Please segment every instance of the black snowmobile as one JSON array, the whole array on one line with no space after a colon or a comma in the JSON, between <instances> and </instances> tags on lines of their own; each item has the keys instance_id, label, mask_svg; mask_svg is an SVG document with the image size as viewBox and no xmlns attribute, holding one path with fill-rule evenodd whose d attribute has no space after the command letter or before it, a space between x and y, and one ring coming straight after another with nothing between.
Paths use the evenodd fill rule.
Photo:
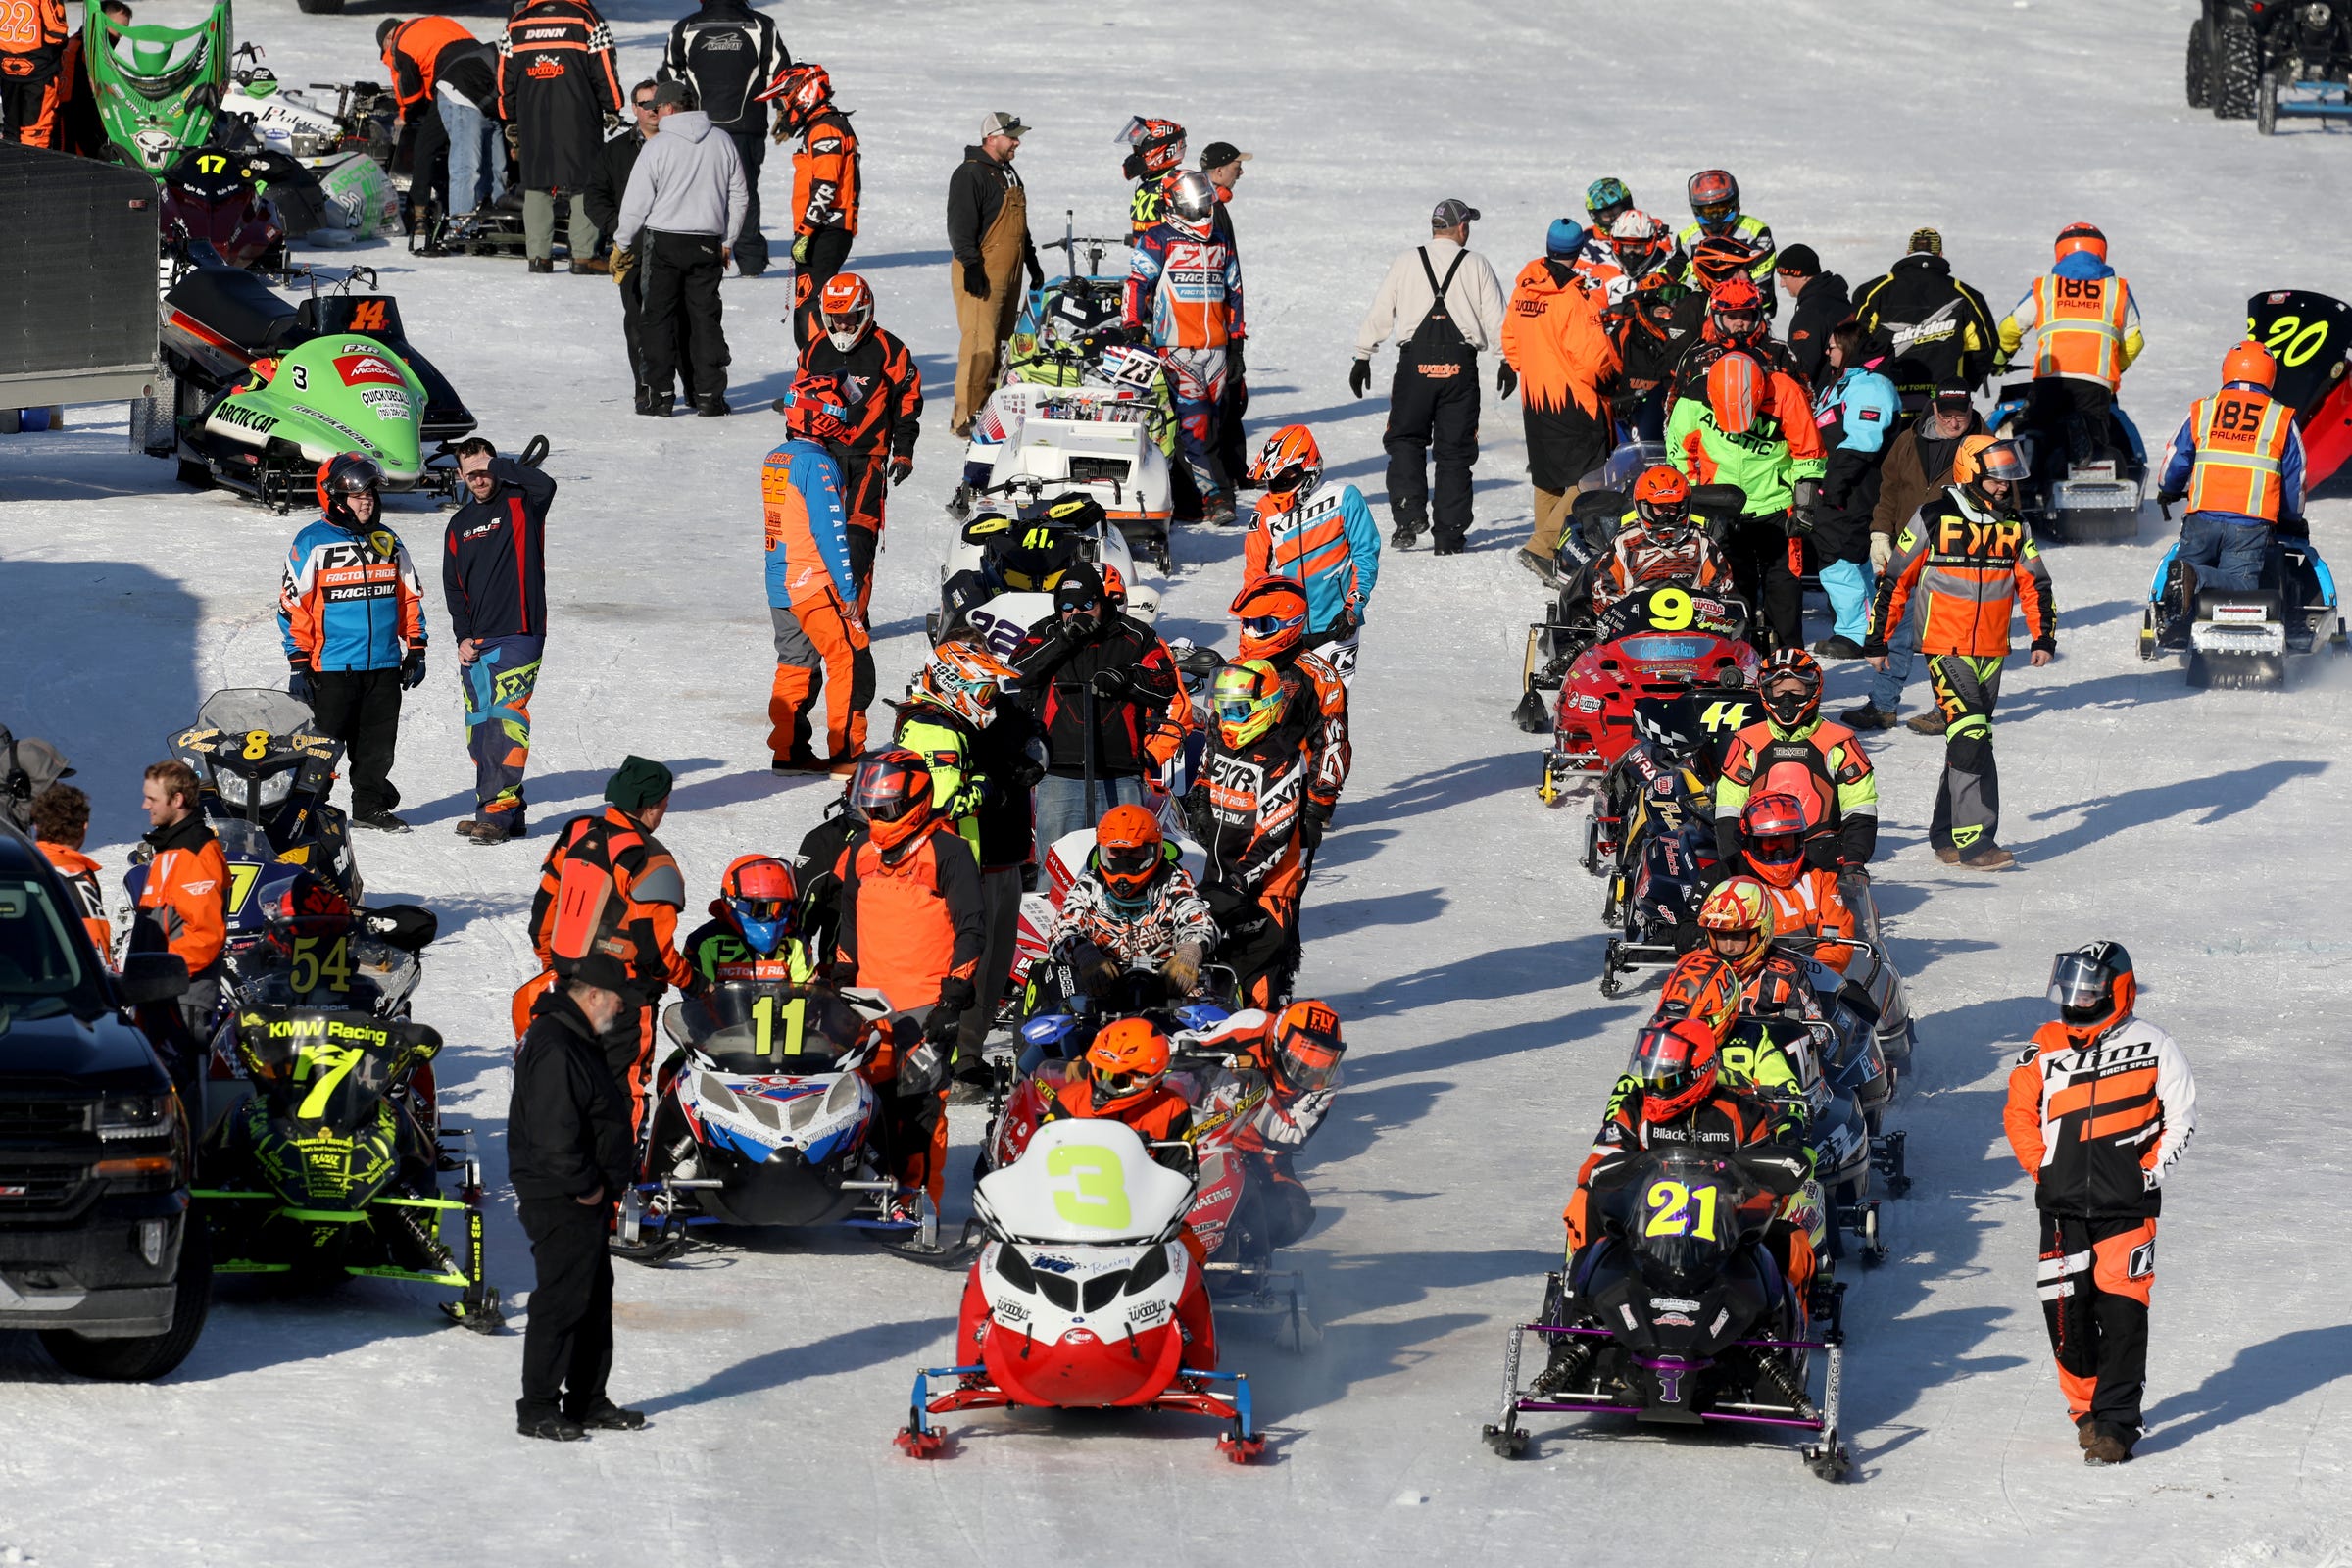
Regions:
<instances>
[{"instance_id":1,"label":"black snowmobile","mask_svg":"<svg viewBox=\"0 0 2352 1568\"><path fill-rule=\"evenodd\" d=\"M309 707L287 693L268 688L231 688L214 693L203 705L193 724L169 738L170 751L196 773L204 815L214 824L244 823L259 829L273 859L319 873L357 907L365 889L351 850L347 814L327 802L345 749L341 741L314 733L315 718ZM232 874L229 914L233 925L253 888L250 877L241 888Z\"/></svg>"}]
</instances>

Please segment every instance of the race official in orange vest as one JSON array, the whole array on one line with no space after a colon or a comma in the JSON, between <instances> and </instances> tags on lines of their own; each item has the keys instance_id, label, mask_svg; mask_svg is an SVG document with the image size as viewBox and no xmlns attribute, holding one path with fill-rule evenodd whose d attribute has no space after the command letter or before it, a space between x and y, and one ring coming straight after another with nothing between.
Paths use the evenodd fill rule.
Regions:
<instances>
[{"instance_id":1,"label":"race official in orange vest","mask_svg":"<svg viewBox=\"0 0 2352 1568\"><path fill-rule=\"evenodd\" d=\"M2278 367L2264 346L2248 339L2231 349L2223 362L2223 384L2217 392L2194 403L2169 447L2160 480L2159 502L2168 506L2185 499L2187 505L2177 561L2193 571L2184 603L2192 604L2196 586L2253 591L2275 547L2275 533L2303 534L2304 453L2291 407L2271 395Z\"/></svg>"},{"instance_id":2,"label":"race official in orange vest","mask_svg":"<svg viewBox=\"0 0 2352 1568\"><path fill-rule=\"evenodd\" d=\"M2027 333L2035 333L2032 396L2025 418L2041 440L2033 462L2037 476L2048 477L2077 446L2114 450L2126 445L2111 416L2122 376L2144 347L2131 286L2108 266L2106 237L2093 225L2076 222L2062 231L2056 240L2054 269L2035 282L1998 325L1998 339L2004 360L2016 359Z\"/></svg>"}]
</instances>

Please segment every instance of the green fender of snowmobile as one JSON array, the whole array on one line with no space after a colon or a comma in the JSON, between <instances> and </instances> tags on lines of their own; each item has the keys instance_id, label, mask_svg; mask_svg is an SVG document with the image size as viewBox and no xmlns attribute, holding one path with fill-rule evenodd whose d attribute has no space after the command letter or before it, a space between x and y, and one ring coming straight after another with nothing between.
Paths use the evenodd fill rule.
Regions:
<instances>
[{"instance_id":1,"label":"green fender of snowmobile","mask_svg":"<svg viewBox=\"0 0 2352 1568\"><path fill-rule=\"evenodd\" d=\"M423 472L420 428L427 393L413 369L385 344L363 333L337 333L312 339L284 353L270 379L231 392L207 413L204 426L210 434L267 450L273 442L293 446L308 461L320 464L346 451L364 454L378 463L388 488L414 488Z\"/></svg>"},{"instance_id":2,"label":"green fender of snowmobile","mask_svg":"<svg viewBox=\"0 0 2352 1568\"><path fill-rule=\"evenodd\" d=\"M220 0L195 26L181 28L153 24L121 25L93 7L85 24L83 57L91 90L107 134L121 160L159 176L182 148L202 143L212 131L220 97L228 80L231 58L231 0Z\"/></svg>"}]
</instances>

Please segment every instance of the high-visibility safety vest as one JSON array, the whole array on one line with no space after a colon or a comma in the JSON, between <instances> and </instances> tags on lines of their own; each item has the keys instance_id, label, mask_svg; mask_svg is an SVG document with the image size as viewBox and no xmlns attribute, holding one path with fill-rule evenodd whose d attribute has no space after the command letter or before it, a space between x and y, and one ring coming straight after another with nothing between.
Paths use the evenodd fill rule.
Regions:
<instances>
[{"instance_id":1,"label":"high-visibility safety vest","mask_svg":"<svg viewBox=\"0 0 2352 1568\"><path fill-rule=\"evenodd\" d=\"M2283 460L2293 433L2291 410L2273 396L2247 387L2230 386L2193 404L2189 419L2195 454L2188 484L2188 511L2229 513L2275 522L2279 517Z\"/></svg>"},{"instance_id":2,"label":"high-visibility safety vest","mask_svg":"<svg viewBox=\"0 0 2352 1568\"><path fill-rule=\"evenodd\" d=\"M2123 370L2126 323L2131 306L2129 284L2120 276L2081 279L2051 273L2035 279L2033 288L2038 327L2034 373L2035 377L2064 376L2102 382L2111 392L2118 388Z\"/></svg>"}]
</instances>

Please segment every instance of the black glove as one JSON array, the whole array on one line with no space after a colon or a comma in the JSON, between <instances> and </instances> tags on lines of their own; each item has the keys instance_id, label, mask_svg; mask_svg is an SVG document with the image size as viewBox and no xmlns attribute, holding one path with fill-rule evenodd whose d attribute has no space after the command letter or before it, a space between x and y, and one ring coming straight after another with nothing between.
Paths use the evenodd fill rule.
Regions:
<instances>
[{"instance_id":1,"label":"black glove","mask_svg":"<svg viewBox=\"0 0 2352 1568\"><path fill-rule=\"evenodd\" d=\"M945 1009L956 1017L969 1010L977 1000L976 987L971 979L962 976L951 975L941 981L937 1007L933 1010Z\"/></svg>"},{"instance_id":2,"label":"black glove","mask_svg":"<svg viewBox=\"0 0 2352 1568\"><path fill-rule=\"evenodd\" d=\"M1804 856L1807 863L1820 869L1836 872L1841 868L1843 858L1841 845L1836 836L1824 833L1811 838L1804 844Z\"/></svg>"},{"instance_id":3,"label":"black glove","mask_svg":"<svg viewBox=\"0 0 2352 1568\"><path fill-rule=\"evenodd\" d=\"M910 454L902 453L893 455L889 462L888 470L889 483L894 487L903 483L911 473L913 466Z\"/></svg>"},{"instance_id":4,"label":"black glove","mask_svg":"<svg viewBox=\"0 0 2352 1568\"><path fill-rule=\"evenodd\" d=\"M1210 836L1214 824L1207 784L1203 781L1193 783L1184 798L1183 810L1187 826L1196 840L1207 840Z\"/></svg>"},{"instance_id":5,"label":"black glove","mask_svg":"<svg viewBox=\"0 0 2352 1568\"><path fill-rule=\"evenodd\" d=\"M1519 382L1519 374L1507 361L1498 361L1496 374L1496 389L1500 398L1507 400L1516 392Z\"/></svg>"},{"instance_id":6,"label":"black glove","mask_svg":"<svg viewBox=\"0 0 2352 1568\"><path fill-rule=\"evenodd\" d=\"M402 686L404 690L414 690L425 680L427 671L425 648L421 645L410 649L405 656L400 666Z\"/></svg>"},{"instance_id":7,"label":"black glove","mask_svg":"<svg viewBox=\"0 0 2352 1568\"><path fill-rule=\"evenodd\" d=\"M1026 257L1027 276L1031 290L1043 289L1045 282L1045 275L1042 266L1033 252Z\"/></svg>"},{"instance_id":8,"label":"black glove","mask_svg":"<svg viewBox=\"0 0 2352 1568\"><path fill-rule=\"evenodd\" d=\"M1228 386L1239 384L1246 376L1245 343L1240 339L1232 339L1226 346Z\"/></svg>"},{"instance_id":9,"label":"black glove","mask_svg":"<svg viewBox=\"0 0 2352 1568\"><path fill-rule=\"evenodd\" d=\"M2310 535L2307 519L2301 516L2280 517L2274 526L2274 534L2279 538L2308 539Z\"/></svg>"},{"instance_id":10,"label":"black glove","mask_svg":"<svg viewBox=\"0 0 2352 1568\"><path fill-rule=\"evenodd\" d=\"M1117 668L1103 668L1091 676L1088 683L1090 689L1097 698L1108 701L1116 701L1127 697L1133 689L1133 681L1128 671Z\"/></svg>"},{"instance_id":11,"label":"black glove","mask_svg":"<svg viewBox=\"0 0 2352 1568\"><path fill-rule=\"evenodd\" d=\"M833 962L828 968L826 977L829 984L837 990L852 988L857 983L858 965L854 960L840 959Z\"/></svg>"},{"instance_id":12,"label":"black glove","mask_svg":"<svg viewBox=\"0 0 2352 1568\"><path fill-rule=\"evenodd\" d=\"M1301 839L1304 846L1310 852L1318 848L1331 821L1333 808L1321 802L1308 801L1301 811Z\"/></svg>"},{"instance_id":13,"label":"black glove","mask_svg":"<svg viewBox=\"0 0 2352 1568\"><path fill-rule=\"evenodd\" d=\"M1348 383L1353 396L1360 399L1369 390L1372 375L1370 361L1366 358L1358 358L1352 361L1348 379Z\"/></svg>"},{"instance_id":14,"label":"black glove","mask_svg":"<svg viewBox=\"0 0 2352 1568\"><path fill-rule=\"evenodd\" d=\"M1199 890L1212 916L1221 929L1227 928L1252 902L1249 896L1231 884L1221 881L1213 881L1201 885Z\"/></svg>"},{"instance_id":15,"label":"black glove","mask_svg":"<svg viewBox=\"0 0 2352 1568\"><path fill-rule=\"evenodd\" d=\"M313 702L313 671L310 665L306 662L293 664L290 669L286 687L288 695L307 706Z\"/></svg>"},{"instance_id":16,"label":"black glove","mask_svg":"<svg viewBox=\"0 0 2352 1568\"><path fill-rule=\"evenodd\" d=\"M2169 508L2184 499L2185 492L2160 489L2156 498L2160 507Z\"/></svg>"},{"instance_id":17,"label":"black glove","mask_svg":"<svg viewBox=\"0 0 2352 1568\"><path fill-rule=\"evenodd\" d=\"M962 263L963 287L966 293L977 298L986 298L990 292L985 267L982 262L975 260Z\"/></svg>"},{"instance_id":18,"label":"black glove","mask_svg":"<svg viewBox=\"0 0 2352 1568\"><path fill-rule=\"evenodd\" d=\"M1788 520L1788 531L1791 536L1801 536L1812 532L1816 522L1816 512L1821 502L1819 481L1811 478L1799 478L1793 485L1792 505Z\"/></svg>"},{"instance_id":19,"label":"black glove","mask_svg":"<svg viewBox=\"0 0 2352 1568\"><path fill-rule=\"evenodd\" d=\"M932 1026L924 1041L901 1057L895 1079L896 1092L903 1097L913 1097L935 1092L947 1077L946 1049L951 1046L956 1032L956 1019L950 1016L944 1038L938 1031L937 1021L944 1008L934 1008Z\"/></svg>"}]
</instances>

